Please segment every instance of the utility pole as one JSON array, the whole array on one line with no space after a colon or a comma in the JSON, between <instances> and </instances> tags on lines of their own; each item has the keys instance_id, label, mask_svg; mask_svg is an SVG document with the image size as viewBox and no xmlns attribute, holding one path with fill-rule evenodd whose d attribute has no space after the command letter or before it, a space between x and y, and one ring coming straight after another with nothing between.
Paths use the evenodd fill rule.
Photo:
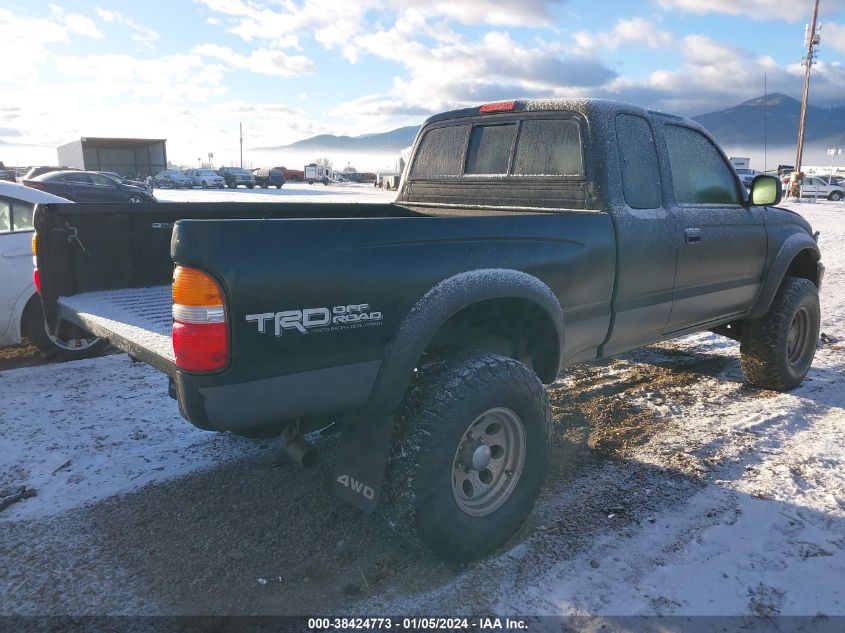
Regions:
<instances>
[{"instance_id":1,"label":"utility pole","mask_svg":"<svg viewBox=\"0 0 845 633\"><path fill-rule=\"evenodd\" d=\"M814 48L820 44L820 36L816 29L819 4L819 0L815 0L811 25L807 28L805 36L805 44L807 48L807 54L803 61L805 69L798 134L796 159L793 174L793 194L797 195L801 174L801 166L803 155L805 124L810 81L811 67L814 61L815 53Z\"/></svg>"},{"instance_id":2,"label":"utility pole","mask_svg":"<svg viewBox=\"0 0 845 633\"><path fill-rule=\"evenodd\" d=\"M764 72L764 119L763 123L764 149L764 168L763 173L768 173L767 166L767 125L768 109L767 86L767 74Z\"/></svg>"},{"instance_id":3,"label":"utility pole","mask_svg":"<svg viewBox=\"0 0 845 633\"><path fill-rule=\"evenodd\" d=\"M243 132L242 123L239 123L240 135L240 167L243 168ZM815 1L818 3L818 0Z\"/></svg>"}]
</instances>

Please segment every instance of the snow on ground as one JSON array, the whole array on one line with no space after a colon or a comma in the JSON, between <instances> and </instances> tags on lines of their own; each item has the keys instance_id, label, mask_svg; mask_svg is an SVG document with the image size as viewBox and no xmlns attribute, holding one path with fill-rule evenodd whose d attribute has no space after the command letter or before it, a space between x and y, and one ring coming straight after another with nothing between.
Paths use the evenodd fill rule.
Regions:
<instances>
[{"instance_id":1,"label":"snow on ground","mask_svg":"<svg viewBox=\"0 0 845 633\"><path fill-rule=\"evenodd\" d=\"M0 488L25 484L39 493L0 512L0 550L24 549L28 567L0 566L0 613L222 612L300 613L316 603L323 612L643 615L750 614L845 615L845 207L845 202L792 203L821 233L820 244L827 269L821 295L823 341L806 382L786 395L743 386L736 343L707 333L656 345L605 364L575 367L551 386L556 426L551 481L527 525L505 551L465 568L450 568L407 547L373 518L361 516L330 497L327 486L296 470L271 471L267 445L197 430L180 417L163 375L122 355L0 372ZM312 187L287 185L280 191L160 192L177 198L275 196ZM279 589L257 594L256 578L277 577ZM86 569L68 580L51 569ZM103 578L113 577L123 593L118 599ZM290 578L322 579L305 586ZM179 578L186 568L197 578Z\"/></svg>"},{"instance_id":2,"label":"snow on ground","mask_svg":"<svg viewBox=\"0 0 845 633\"><path fill-rule=\"evenodd\" d=\"M392 202L396 197L396 191L387 191L371 184L355 183L337 183L333 182L328 185L287 182L281 189L271 188L265 189L259 188L249 189L242 187L235 189L183 189L179 190L155 189L153 194L161 202L180 202L184 201L207 202L318 202L322 203L353 202L369 203L374 202Z\"/></svg>"},{"instance_id":3,"label":"snow on ground","mask_svg":"<svg viewBox=\"0 0 845 633\"><path fill-rule=\"evenodd\" d=\"M139 488L150 482L161 482L200 469L219 466L226 461L253 454L258 450L254 442L196 429L180 416L176 402L168 397L166 376L141 363L133 363L126 355L121 354L81 361L4 371L0 375L3 410L0 414L0 489L22 484L37 491L37 496L9 507L0 514L1 522L43 517Z\"/></svg>"}]
</instances>

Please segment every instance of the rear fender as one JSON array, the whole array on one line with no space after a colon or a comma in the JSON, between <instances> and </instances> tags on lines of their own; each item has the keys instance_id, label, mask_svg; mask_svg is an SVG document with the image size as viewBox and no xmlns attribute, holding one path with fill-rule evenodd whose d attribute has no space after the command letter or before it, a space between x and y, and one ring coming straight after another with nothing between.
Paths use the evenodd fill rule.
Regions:
<instances>
[{"instance_id":1,"label":"rear fender","mask_svg":"<svg viewBox=\"0 0 845 633\"><path fill-rule=\"evenodd\" d=\"M399 406L421 356L442 326L456 313L481 301L509 298L528 300L538 305L547 314L554 325L557 337L556 366L559 367L564 341L564 317L559 301L550 288L538 278L520 271L509 269L484 269L457 274L438 283L416 303L400 325L388 348L362 418L389 415Z\"/></svg>"}]
</instances>

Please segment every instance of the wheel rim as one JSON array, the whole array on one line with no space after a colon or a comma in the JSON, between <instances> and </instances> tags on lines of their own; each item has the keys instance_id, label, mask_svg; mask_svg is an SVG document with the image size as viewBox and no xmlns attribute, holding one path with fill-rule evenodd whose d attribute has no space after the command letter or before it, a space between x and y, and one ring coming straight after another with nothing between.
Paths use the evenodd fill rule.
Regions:
<instances>
[{"instance_id":1,"label":"wheel rim","mask_svg":"<svg viewBox=\"0 0 845 633\"><path fill-rule=\"evenodd\" d=\"M515 489L523 471L526 452L526 440L524 427L518 415L507 408L492 408L479 415L467 428L456 450L453 462L452 485L453 496L458 507L465 513L472 516L484 516L492 513L505 503Z\"/></svg>"},{"instance_id":2,"label":"wheel rim","mask_svg":"<svg viewBox=\"0 0 845 633\"><path fill-rule=\"evenodd\" d=\"M141 201L141 199L139 197L133 196L129 198L128 202L131 203L140 203Z\"/></svg>"},{"instance_id":3,"label":"wheel rim","mask_svg":"<svg viewBox=\"0 0 845 633\"><path fill-rule=\"evenodd\" d=\"M787 341L787 358L790 366L795 367L801 363L805 355L810 334L810 316L806 308L802 307L797 311L792 320L788 334Z\"/></svg>"},{"instance_id":4,"label":"wheel rim","mask_svg":"<svg viewBox=\"0 0 845 633\"><path fill-rule=\"evenodd\" d=\"M61 339L51 333L45 323L44 326L46 335L55 346L66 351L81 352L89 349L98 343L100 339L94 336L73 338L69 339Z\"/></svg>"}]
</instances>

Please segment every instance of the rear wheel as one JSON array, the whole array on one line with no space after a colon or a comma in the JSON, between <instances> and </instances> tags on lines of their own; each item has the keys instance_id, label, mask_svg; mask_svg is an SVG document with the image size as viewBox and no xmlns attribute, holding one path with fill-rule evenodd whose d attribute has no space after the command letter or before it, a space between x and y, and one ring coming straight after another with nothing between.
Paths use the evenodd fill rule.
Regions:
<instances>
[{"instance_id":1,"label":"rear wheel","mask_svg":"<svg viewBox=\"0 0 845 633\"><path fill-rule=\"evenodd\" d=\"M248 185L247 186L248 189L252 189L256 186L251 184L250 184Z\"/></svg>"},{"instance_id":2,"label":"rear wheel","mask_svg":"<svg viewBox=\"0 0 845 633\"><path fill-rule=\"evenodd\" d=\"M779 289L768 311L761 319L744 321L743 325L740 350L742 368L748 382L759 387L782 391L790 390L801 382L809 370L816 350L820 326L820 311L817 287L810 281L802 278L787 277Z\"/></svg>"},{"instance_id":3,"label":"rear wheel","mask_svg":"<svg viewBox=\"0 0 845 633\"><path fill-rule=\"evenodd\" d=\"M74 329L68 324L62 324L58 336L49 332L45 321L40 300L36 297L30 301L24 312L23 321L23 333L48 356L69 360L73 360L91 357L101 354L108 346L108 342L89 333Z\"/></svg>"},{"instance_id":4,"label":"rear wheel","mask_svg":"<svg viewBox=\"0 0 845 633\"><path fill-rule=\"evenodd\" d=\"M492 551L506 541L523 523L539 494L547 469L550 414L548 395L538 377L524 365L512 359L491 354L463 353L424 365L406 396L398 416L402 429L392 448L385 494L385 511L388 521L401 533L414 535L436 553L451 559L472 560Z\"/></svg>"},{"instance_id":5,"label":"rear wheel","mask_svg":"<svg viewBox=\"0 0 845 633\"><path fill-rule=\"evenodd\" d=\"M277 189L281 189L282 185L278 184L276 186Z\"/></svg>"}]
</instances>

